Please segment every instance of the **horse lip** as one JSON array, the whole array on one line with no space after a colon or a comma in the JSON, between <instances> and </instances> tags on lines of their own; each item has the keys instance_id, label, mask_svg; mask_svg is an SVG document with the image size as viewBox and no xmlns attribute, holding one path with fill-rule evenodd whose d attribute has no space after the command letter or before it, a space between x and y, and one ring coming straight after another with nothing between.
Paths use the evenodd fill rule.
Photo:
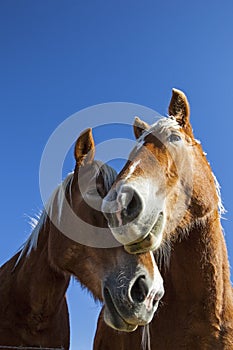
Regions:
<instances>
[{"instance_id":1,"label":"horse lip","mask_svg":"<svg viewBox=\"0 0 233 350\"><path fill-rule=\"evenodd\" d=\"M141 238L135 241L128 244L124 245L124 248L128 253L133 254L144 253L150 251L152 251L158 248L158 246L156 238L158 235L162 230L162 228L164 220L164 213L160 212L156 221L149 232Z\"/></svg>"},{"instance_id":2,"label":"horse lip","mask_svg":"<svg viewBox=\"0 0 233 350\"><path fill-rule=\"evenodd\" d=\"M105 322L110 326L115 329L121 331L131 332L137 329L138 325L134 325L129 323L121 316L114 303L111 295L108 289L106 288L104 288L103 292L105 304L105 308L106 306L108 310L114 320L115 321L111 320L111 322L105 318Z\"/></svg>"}]
</instances>

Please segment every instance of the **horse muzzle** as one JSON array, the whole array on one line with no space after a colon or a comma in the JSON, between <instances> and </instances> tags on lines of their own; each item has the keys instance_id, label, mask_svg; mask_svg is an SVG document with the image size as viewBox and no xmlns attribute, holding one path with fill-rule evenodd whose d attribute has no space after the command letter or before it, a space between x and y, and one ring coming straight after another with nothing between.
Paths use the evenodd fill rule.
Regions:
<instances>
[{"instance_id":1,"label":"horse muzzle","mask_svg":"<svg viewBox=\"0 0 233 350\"><path fill-rule=\"evenodd\" d=\"M112 189L103 201L102 210L108 222L108 225L115 239L124 245L125 249L128 253L135 254L156 250L160 245L162 240L165 223L165 213L163 208L163 204L155 206L148 201L149 194L141 194L134 186L120 183L116 189Z\"/></svg>"},{"instance_id":2,"label":"horse muzzle","mask_svg":"<svg viewBox=\"0 0 233 350\"><path fill-rule=\"evenodd\" d=\"M120 331L131 332L135 330L139 326L148 324L152 319L154 314L158 307L160 299L164 296L164 291L162 278L157 270L153 280L149 276L143 269L138 272L132 281L128 282L130 280L125 276L111 276L103 285L103 296L105 305L104 308L104 318L106 323L111 327Z\"/></svg>"}]
</instances>

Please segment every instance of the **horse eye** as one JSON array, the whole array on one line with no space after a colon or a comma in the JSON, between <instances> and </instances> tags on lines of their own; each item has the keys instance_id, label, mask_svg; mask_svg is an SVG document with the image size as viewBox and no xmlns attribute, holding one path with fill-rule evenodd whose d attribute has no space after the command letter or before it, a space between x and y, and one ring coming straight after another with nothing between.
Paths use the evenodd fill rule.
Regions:
<instances>
[{"instance_id":1,"label":"horse eye","mask_svg":"<svg viewBox=\"0 0 233 350\"><path fill-rule=\"evenodd\" d=\"M168 137L168 141L172 143L177 142L181 140L181 137L177 134L172 134Z\"/></svg>"},{"instance_id":2,"label":"horse eye","mask_svg":"<svg viewBox=\"0 0 233 350\"><path fill-rule=\"evenodd\" d=\"M92 189L89 189L86 193L88 194L86 195L92 196L96 196L98 193L96 188Z\"/></svg>"}]
</instances>

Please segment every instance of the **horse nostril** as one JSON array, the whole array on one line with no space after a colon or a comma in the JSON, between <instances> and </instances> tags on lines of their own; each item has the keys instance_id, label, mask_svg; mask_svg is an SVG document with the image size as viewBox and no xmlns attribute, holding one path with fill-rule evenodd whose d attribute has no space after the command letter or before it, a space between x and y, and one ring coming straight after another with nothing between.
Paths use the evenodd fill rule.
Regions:
<instances>
[{"instance_id":1,"label":"horse nostril","mask_svg":"<svg viewBox=\"0 0 233 350\"><path fill-rule=\"evenodd\" d=\"M132 197L128 204L125 207L123 203L123 208L121 212L121 215L123 224L125 224L135 219L139 214L142 210L142 203L140 198L138 194L134 191L132 195Z\"/></svg>"},{"instance_id":2,"label":"horse nostril","mask_svg":"<svg viewBox=\"0 0 233 350\"><path fill-rule=\"evenodd\" d=\"M134 302L141 303L145 300L148 294L148 287L146 283L146 277L143 275L137 278L132 287L130 293L131 297Z\"/></svg>"},{"instance_id":3,"label":"horse nostril","mask_svg":"<svg viewBox=\"0 0 233 350\"><path fill-rule=\"evenodd\" d=\"M112 195L112 193L106 197L108 198L104 200L102 207L102 211L107 220L110 227L112 228L121 226L131 222L139 215L142 210L142 202L140 197L134 189L128 186L122 186L118 193L114 190Z\"/></svg>"}]
</instances>

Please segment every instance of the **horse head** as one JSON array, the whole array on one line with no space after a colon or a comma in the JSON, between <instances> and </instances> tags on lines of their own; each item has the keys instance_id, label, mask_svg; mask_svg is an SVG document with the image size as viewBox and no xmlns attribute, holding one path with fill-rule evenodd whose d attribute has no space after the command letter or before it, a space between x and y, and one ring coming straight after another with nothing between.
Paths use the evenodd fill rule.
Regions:
<instances>
[{"instance_id":1,"label":"horse head","mask_svg":"<svg viewBox=\"0 0 233 350\"><path fill-rule=\"evenodd\" d=\"M93 293L94 297L103 300L105 320L111 326L119 330L132 331L136 329L138 325L143 325L150 322L158 306L159 301L163 295L163 282L153 256L150 252L133 256L126 253L123 247L113 238L101 209L104 197L111 186L116 176L115 171L107 165L94 160L95 146L91 129L88 129L80 135L75 145L74 155L76 163L74 172L63 182L63 197L57 191L53 197L52 210L48 211L52 223L51 246L51 259L54 266L77 277L77 279Z\"/></svg>"},{"instance_id":2,"label":"horse head","mask_svg":"<svg viewBox=\"0 0 233 350\"><path fill-rule=\"evenodd\" d=\"M173 93L169 107L169 117L163 117L151 126L138 118L134 121L134 132L137 140L137 144L132 151L126 164L118 176L111 189L105 198L102 206L102 210L107 218L109 226L115 238L124 245L126 250L131 253L138 253L159 248L163 242L179 237L178 232L183 231L195 220L200 219L213 209L212 203L217 203L212 190L214 183L214 178L210 175L210 169L199 143L194 138L189 118L189 105L186 97L183 92L173 89Z\"/></svg>"}]
</instances>

